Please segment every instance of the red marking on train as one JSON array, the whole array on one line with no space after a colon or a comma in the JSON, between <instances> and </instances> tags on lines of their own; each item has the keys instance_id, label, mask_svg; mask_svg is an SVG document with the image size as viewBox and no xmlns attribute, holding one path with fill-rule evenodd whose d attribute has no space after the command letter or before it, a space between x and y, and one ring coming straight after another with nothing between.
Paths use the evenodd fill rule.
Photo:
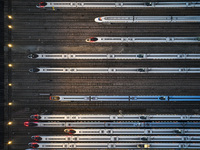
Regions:
<instances>
[{"instance_id":1,"label":"red marking on train","mask_svg":"<svg viewBox=\"0 0 200 150\"><path fill-rule=\"evenodd\" d=\"M29 122L24 122L24 126L28 127L29 126Z\"/></svg>"}]
</instances>

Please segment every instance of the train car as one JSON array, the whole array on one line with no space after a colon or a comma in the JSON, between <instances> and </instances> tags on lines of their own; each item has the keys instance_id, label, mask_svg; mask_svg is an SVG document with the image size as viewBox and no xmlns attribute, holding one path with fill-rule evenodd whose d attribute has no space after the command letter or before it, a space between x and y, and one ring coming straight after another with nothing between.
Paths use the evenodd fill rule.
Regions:
<instances>
[{"instance_id":1,"label":"train car","mask_svg":"<svg viewBox=\"0 0 200 150\"><path fill-rule=\"evenodd\" d=\"M63 96L50 96L49 99L53 101L61 101L59 102L66 101L72 101L70 100L75 101L90 101L90 97L88 96L71 96L67 97Z\"/></svg>"},{"instance_id":2,"label":"train car","mask_svg":"<svg viewBox=\"0 0 200 150\"><path fill-rule=\"evenodd\" d=\"M102 17L98 17L94 19L95 22L100 23L132 23L191 23L200 22L200 16L104 16Z\"/></svg>"},{"instance_id":3,"label":"train car","mask_svg":"<svg viewBox=\"0 0 200 150\"><path fill-rule=\"evenodd\" d=\"M56 9L75 8L166 8L173 8L196 7L200 7L200 2L195 2L196 1L192 2L41 2L35 6L38 8L43 9L51 9L51 7L54 11Z\"/></svg>"},{"instance_id":4,"label":"train car","mask_svg":"<svg viewBox=\"0 0 200 150\"><path fill-rule=\"evenodd\" d=\"M195 42L199 43L200 41L200 37L91 37L86 39L86 42L93 43L197 43Z\"/></svg>"},{"instance_id":5,"label":"train car","mask_svg":"<svg viewBox=\"0 0 200 150\"><path fill-rule=\"evenodd\" d=\"M57 95L55 96L50 96L50 98L49 99L53 101L63 102L78 101L96 101L94 102L101 101L99 102L106 101L128 101L132 102L141 101L160 101L200 101L200 96L71 96L63 95L61 96Z\"/></svg>"},{"instance_id":6,"label":"train car","mask_svg":"<svg viewBox=\"0 0 200 150\"><path fill-rule=\"evenodd\" d=\"M94 120L99 121L154 121L165 120L174 121L172 120L181 121L189 121L196 120L200 121L200 115L158 115L130 115L132 114L126 115L127 114L119 115L42 115L37 114L29 116L31 117L29 118L33 120L48 121L57 121L55 120L62 121L90 121Z\"/></svg>"}]
</instances>

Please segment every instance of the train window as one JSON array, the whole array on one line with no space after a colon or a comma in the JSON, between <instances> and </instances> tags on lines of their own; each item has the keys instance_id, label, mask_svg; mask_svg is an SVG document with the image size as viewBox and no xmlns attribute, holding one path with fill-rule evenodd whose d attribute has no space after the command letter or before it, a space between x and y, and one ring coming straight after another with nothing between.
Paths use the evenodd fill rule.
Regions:
<instances>
[{"instance_id":1,"label":"train window","mask_svg":"<svg viewBox=\"0 0 200 150\"><path fill-rule=\"evenodd\" d=\"M95 37L90 39L92 40L90 41L97 41L99 39Z\"/></svg>"}]
</instances>

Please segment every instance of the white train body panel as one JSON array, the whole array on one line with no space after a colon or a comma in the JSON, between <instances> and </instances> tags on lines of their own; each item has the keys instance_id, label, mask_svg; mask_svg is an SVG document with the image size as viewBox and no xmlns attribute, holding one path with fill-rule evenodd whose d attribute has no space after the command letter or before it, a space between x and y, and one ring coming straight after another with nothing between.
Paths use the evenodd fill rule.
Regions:
<instances>
[{"instance_id":1,"label":"white train body panel","mask_svg":"<svg viewBox=\"0 0 200 150\"><path fill-rule=\"evenodd\" d=\"M182 23L187 22L185 23L194 22L200 22L200 16L102 16L104 17L99 17L95 18L95 22L102 23Z\"/></svg>"},{"instance_id":2,"label":"white train body panel","mask_svg":"<svg viewBox=\"0 0 200 150\"><path fill-rule=\"evenodd\" d=\"M38 122L36 127L66 127L66 123L64 122Z\"/></svg>"},{"instance_id":3,"label":"white train body panel","mask_svg":"<svg viewBox=\"0 0 200 150\"><path fill-rule=\"evenodd\" d=\"M62 101L60 102L65 101L70 101L68 100L77 101L89 101L89 96L68 96L70 97L61 96L59 101Z\"/></svg>"},{"instance_id":4,"label":"white train body panel","mask_svg":"<svg viewBox=\"0 0 200 150\"><path fill-rule=\"evenodd\" d=\"M172 22L200 22L200 16L173 16L172 18Z\"/></svg>"}]
</instances>

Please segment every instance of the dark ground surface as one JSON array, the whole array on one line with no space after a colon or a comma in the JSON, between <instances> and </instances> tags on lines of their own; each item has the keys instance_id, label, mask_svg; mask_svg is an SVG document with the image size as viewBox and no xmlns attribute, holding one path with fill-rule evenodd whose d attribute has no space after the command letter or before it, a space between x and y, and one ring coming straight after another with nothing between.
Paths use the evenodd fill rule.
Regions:
<instances>
[{"instance_id":1,"label":"dark ground surface","mask_svg":"<svg viewBox=\"0 0 200 150\"><path fill-rule=\"evenodd\" d=\"M12 72L8 74L7 67L5 67L5 100L12 100L14 104L11 109L5 108L5 120L11 119L14 123L12 127L5 129L5 141L13 139L13 145L3 148L6 150L21 150L27 148L27 143L31 141L30 136L37 134L49 134L50 132L55 135L63 134L63 128L46 129L42 128L27 128L23 126L23 122L28 120L29 116L36 113L61 114L118 114L120 109L126 114L200 114L200 102L100 102L70 102L66 103L50 102L48 96L40 96L41 93L49 93L53 95L200 95L200 74L36 74L27 72L29 68L42 66L51 67L200 67L199 60L100 60L31 60L27 58L28 54L33 53L199 53L200 49L200 44L175 44L113 44L115 43L94 44L86 43L84 39L94 36L179 36L200 36L200 23L158 24L124 24L106 25L98 24L93 21L95 17L109 15L128 15L132 16L136 15L145 16L158 15L162 16L167 15L184 15L193 16L200 15L200 9L195 8L173 9L108 9L69 9L57 11L56 12L38 9L34 6L41 1L25 0L27 1L16 0L12 0L12 13L13 17L12 24L14 28L10 38L7 30L8 19L7 21L8 1L5 1L5 46L11 37L13 45L11 57L8 57L9 48L4 47L5 55L5 66L10 60L13 64ZM10 74L13 85L7 94L8 75Z\"/></svg>"}]
</instances>

